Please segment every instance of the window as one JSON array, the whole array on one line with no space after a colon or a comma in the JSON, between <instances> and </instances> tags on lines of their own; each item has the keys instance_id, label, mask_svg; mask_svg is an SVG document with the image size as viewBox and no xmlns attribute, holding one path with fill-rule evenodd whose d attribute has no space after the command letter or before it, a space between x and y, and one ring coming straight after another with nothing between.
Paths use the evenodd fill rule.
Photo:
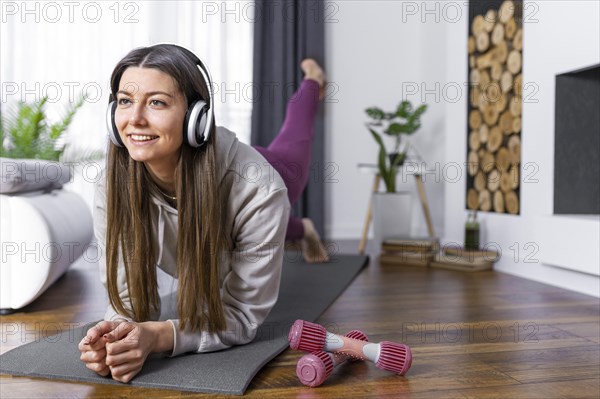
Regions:
<instances>
[{"instance_id":1,"label":"window","mask_svg":"<svg viewBox=\"0 0 600 399\"><path fill-rule=\"evenodd\" d=\"M33 101L49 96L48 114L58 116L65 105L84 92L88 97L87 103L81 108L69 130L68 140L74 148L104 149L106 145L105 111L108 100L110 75L115 64L132 48L166 42L178 44L190 49L204 61L211 71L215 92L215 109L217 124L225 126L236 132L241 141L249 143L252 100L253 1L224 2L192 1L112 1L36 2L2 1L1 52L2 111L18 100Z\"/></svg>"}]
</instances>

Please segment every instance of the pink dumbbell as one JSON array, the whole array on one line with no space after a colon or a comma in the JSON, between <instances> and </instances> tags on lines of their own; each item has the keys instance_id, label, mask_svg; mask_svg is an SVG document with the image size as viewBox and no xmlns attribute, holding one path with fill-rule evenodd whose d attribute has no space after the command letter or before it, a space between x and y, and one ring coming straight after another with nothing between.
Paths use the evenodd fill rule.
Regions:
<instances>
[{"instance_id":1,"label":"pink dumbbell","mask_svg":"<svg viewBox=\"0 0 600 399\"><path fill-rule=\"evenodd\" d=\"M307 386L314 387L321 385L331 374L334 368L348 360L355 360L343 353L331 353L321 351L305 355L298 361L296 371L298 377L303 384ZM345 336L346 337L362 341L368 341L368 337L362 331L354 330L347 333Z\"/></svg>"},{"instance_id":2,"label":"pink dumbbell","mask_svg":"<svg viewBox=\"0 0 600 399\"><path fill-rule=\"evenodd\" d=\"M326 330L323 326L313 323L301 320L296 320L289 332L288 338L291 348L306 351L312 353L322 351L344 354L353 358L372 361L378 368L396 373L400 375L404 375L410 367L412 362L412 354L410 349L407 345L386 341L379 343L371 343L331 333Z\"/></svg>"}]
</instances>

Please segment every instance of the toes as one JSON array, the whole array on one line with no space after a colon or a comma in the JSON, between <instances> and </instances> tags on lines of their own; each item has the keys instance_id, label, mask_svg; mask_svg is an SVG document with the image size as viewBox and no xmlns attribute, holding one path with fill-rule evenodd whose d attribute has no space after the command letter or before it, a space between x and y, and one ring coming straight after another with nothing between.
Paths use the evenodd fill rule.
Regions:
<instances>
[{"instance_id":1,"label":"toes","mask_svg":"<svg viewBox=\"0 0 600 399\"><path fill-rule=\"evenodd\" d=\"M329 261L329 257L327 252L325 248L319 240L312 239L304 239L301 244L304 259L308 263L321 263Z\"/></svg>"}]
</instances>

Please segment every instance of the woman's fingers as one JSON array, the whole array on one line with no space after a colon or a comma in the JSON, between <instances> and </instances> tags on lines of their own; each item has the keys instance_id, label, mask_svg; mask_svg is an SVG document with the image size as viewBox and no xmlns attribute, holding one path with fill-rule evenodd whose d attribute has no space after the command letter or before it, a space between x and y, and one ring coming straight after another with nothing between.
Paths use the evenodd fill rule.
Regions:
<instances>
[{"instance_id":1,"label":"woman's fingers","mask_svg":"<svg viewBox=\"0 0 600 399\"><path fill-rule=\"evenodd\" d=\"M110 335L107 337L108 341L106 344L107 355L113 356L124 353L131 352L128 356L132 357L138 357L142 356L142 351L136 349L140 348L140 338L137 330L129 331L125 336L122 329L121 334L114 336L122 336L122 338L113 341L113 336Z\"/></svg>"},{"instance_id":2,"label":"woman's fingers","mask_svg":"<svg viewBox=\"0 0 600 399\"><path fill-rule=\"evenodd\" d=\"M85 364L87 368L93 371L102 376L106 376L111 372L105 361L106 357L106 349L102 349L98 351L86 351L82 352L80 358Z\"/></svg>"},{"instance_id":3,"label":"woman's fingers","mask_svg":"<svg viewBox=\"0 0 600 399\"><path fill-rule=\"evenodd\" d=\"M84 351L81 353L80 360L87 363L101 362L104 363L105 361L106 355L106 351L103 347L102 349L95 351Z\"/></svg>"},{"instance_id":4,"label":"woman's fingers","mask_svg":"<svg viewBox=\"0 0 600 399\"><path fill-rule=\"evenodd\" d=\"M138 374L140 370L135 370L137 371L130 372L124 375L120 376L113 376L113 380L114 378L115 380L123 383L127 383L132 380L134 376Z\"/></svg>"},{"instance_id":5,"label":"woman's fingers","mask_svg":"<svg viewBox=\"0 0 600 399\"><path fill-rule=\"evenodd\" d=\"M119 323L113 330L108 331L104 334L104 338L109 342L113 342L121 340L128 336L129 333L136 328L136 323L130 322Z\"/></svg>"},{"instance_id":6,"label":"woman's fingers","mask_svg":"<svg viewBox=\"0 0 600 399\"><path fill-rule=\"evenodd\" d=\"M126 383L128 382L136 375L141 371L143 365L143 361L138 361L140 362L126 363L116 366L112 366L108 368L113 378L118 381Z\"/></svg>"},{"instance_id":7,"label":"woman's fingers","mask_svg":"<svg viewBox=\"0 0 600 399\"><path fill-rule=\"evenodd\" d=\"M104 335L112 331L118 327L118 325L122 323L121 321L101 321L87 331L86 335L80 343L80 350L82 350L82 346L88 345L94 350L98 347L97 343L103 340L99 339ZM103 342L100 346L104 346Z\"/></svg>"},{"instance_id":8,"label":"woman's fingers","mask_svg":"<svg viewBox=\"0 0 600 399\"><path fill-rule=\"evenodd\" d=\"M106 364L109 366L113 379L122 382L128 382L140 372L146 359L152 348L154 336L145 323L125 323L108 335L109 339L118 338L113 342L109 341L106 345Z\"/></svg>"},{"instance_id":9,"label":"woman's fingers","mask_svg":"<svg viewBox=\"0 0 600 399\"><path fill-rule=\"evenodd\" d=\"M125 350L116 354L110 354L110 353L106 355L106 364L111 367L127 363L143 363L145 357L142 351L138 349L132 349L130 350Z\"/></svg>"},{"instance_id":10,"label":"woman's fingers","mask_svg":"<svg viewBox=\"0 0 600 399\"><path fill-rule=\"evenodd\" d=\"M96 341L95 342L86 344L83 340L79 343L78 347L81 352L96 351L97 351L101 350L105 348L107 342L105 338L102 337Z\"/></svg>"},{"instance_id":11,"label":"woman's fingers","mask_svg":"<svg viewBox=\"0 0 600 399\"><path fill-rule=\"evenodd\" d=\"M103 363L86 363L86 367L91 370L102 376L107 376L110 372L110 368Z\"/></svg>"}]
</instances>

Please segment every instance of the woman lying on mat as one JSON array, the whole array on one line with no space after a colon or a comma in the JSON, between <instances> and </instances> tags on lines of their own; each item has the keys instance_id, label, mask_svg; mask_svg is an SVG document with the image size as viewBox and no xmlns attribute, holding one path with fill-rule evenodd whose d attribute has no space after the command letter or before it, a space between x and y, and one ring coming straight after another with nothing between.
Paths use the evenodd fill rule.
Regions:
<instances>
[{"instance_id":1,"label":"woman lying on mat","mask_svg":"<svg viewBox=\"0 0 600 399\"><path fill-rule=\"evenodd\" d=\"M131 51L114 69L111 79L111 101L108 114L110 145L105 176L97 185L94 215L95 230L100 254L101 279L107 288L110 305L104 320L89 330L79 345L82 360L88 368L104 376L111 374L116 381L128 382L140 371L148 355L158 352L173 356L188 352L208 352L250 342L277 300L290 205L298 198L307 181L313 121L318 107L320 89L324 83L322 69L311 59L302 63L305 78L288 106L285 124L269 148L252 148L239 142L233 133L214 124L210 75L199 59L186 49L173 45L158 45ZM161 305L157 283L157 266L177 279L177 319L160 321ZM322 261L328 258L310 221L291 218L287 230L288 238L309 238L302 246L313 251L308 261ZM240 172L247 164L262 168L252 179L245 178ZM291 165L295 167L294 174L284 172ZM303 174L301 179L296 178L299 165ZM294 176L293 182L279 177Z\"/></svg>"}]
</instances>

